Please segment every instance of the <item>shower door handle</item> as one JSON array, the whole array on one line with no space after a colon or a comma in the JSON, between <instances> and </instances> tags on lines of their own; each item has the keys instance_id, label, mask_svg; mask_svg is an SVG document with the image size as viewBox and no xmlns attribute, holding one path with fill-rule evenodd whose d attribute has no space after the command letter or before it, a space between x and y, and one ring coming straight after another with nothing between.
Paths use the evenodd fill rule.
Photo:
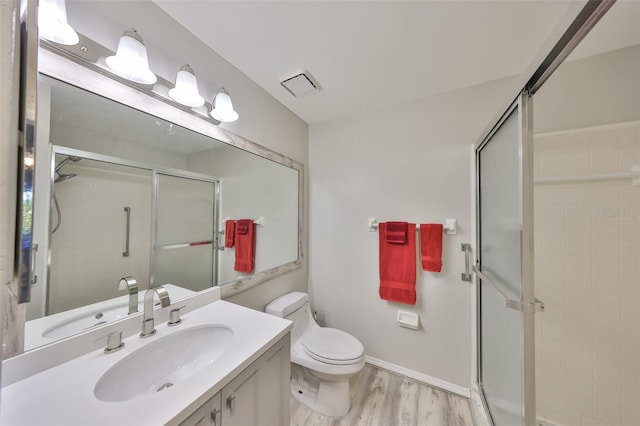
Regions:
<instances>
[{"instance_id":1,"label":"shower door handle","mask_svg":"<svg viewBox=\"0 0 640 426\"><path fill-rule=\"evenodd\" d=\"M462 280L467 282L471 282L472 276L471 278L470 267L470 260L471 244L467 243L462 243L461 246L461 250L464 251L465 255L465 272L461 274L461 278Z\"/></svg>"},{"instance_id":2,"label":"shower door handle","mask_svg":"<svg viewBox=\"0 0 640 426\"><path fill-rule=\"evenodd\" d=\"M544 312L545 308L544 302L541 301L536 298L533 302L528 303L510 298L502 288L485 275L478 265L474 265L473 270L477 275L481 281L486 283L493 287L505 300L505 307L525 313L529 313Z\"/></svg>"},{"instance_id":3,"label":"shower door handle","mask_svg":"<svg viewBox=\"0 0 640 426\"><path fill-rule=\"evenodd\" d=\"M129 253L130 233L130 224L131 208L129 207L124 207L124 210L126 214L126 219L125 240L125 250L122 254L123 257L129 257Z\"/></svg>"}]
</instances>

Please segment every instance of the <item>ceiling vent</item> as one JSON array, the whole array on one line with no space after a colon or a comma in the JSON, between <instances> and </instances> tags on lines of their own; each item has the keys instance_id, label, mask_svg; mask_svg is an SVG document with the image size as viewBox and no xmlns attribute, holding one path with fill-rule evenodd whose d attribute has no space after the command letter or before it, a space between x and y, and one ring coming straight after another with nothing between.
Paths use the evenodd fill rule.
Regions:
<instances>
[{"instance_id":1,"label":"ceiling vent","mask_svg":"<svg viewBox=\"0 0 640 426\"><path fill-rule=\"evenodd\" d=\"M281 85L290 92L293 96L298 97L309 95L319 91L319 85L316 83L314 81L310 75L304 73L300 73L281 82Z\"/></svg>"}]
</instances>

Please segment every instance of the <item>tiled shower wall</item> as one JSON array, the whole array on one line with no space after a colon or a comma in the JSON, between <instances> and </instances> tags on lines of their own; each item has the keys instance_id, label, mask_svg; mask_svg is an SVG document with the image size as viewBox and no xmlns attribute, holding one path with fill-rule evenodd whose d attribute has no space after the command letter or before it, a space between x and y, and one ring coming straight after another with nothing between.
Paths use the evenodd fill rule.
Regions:
<instances>
[{"instance_id":1,"label":"tiled shower wall","mask_svg":"<svg viewBox=\"0 0 640 426\"><path fill-rule=\"evenodd\" d=\"M546 310L536 318L536 377L538 418L551 424L566 425L640 425L640 186L632 186L632 179L600 180L565 183L541 183L540 178L604 175L630 172L632 165L640 164L640 121L630 122L536 135L534 140L535 212L535 276L536 296L545 302Z\"/></svg>"},{"instance_id":2,"label":"tiled shower wall","mask_svg":"<svg viewBox=\"0 0 640 426\"><path fill-rule=\"evenodd\" d=\"M55 187L62 216L61 226L51 238L51 263L49 293L49 314L56 313L127 294L117 288L121 277L132 276L137 280L140 293L149 286L149 271L151 219L151 174L136 174L102 170L83 166L81 162L77 164L66 164L64 173L76 173L76 177L67 181L56 183ZM131 218L129 256L124 258L126 216L124 210L125 205L131 208ZM53 223L57 223L54 214Z\"/></svg>"}]
</instances>

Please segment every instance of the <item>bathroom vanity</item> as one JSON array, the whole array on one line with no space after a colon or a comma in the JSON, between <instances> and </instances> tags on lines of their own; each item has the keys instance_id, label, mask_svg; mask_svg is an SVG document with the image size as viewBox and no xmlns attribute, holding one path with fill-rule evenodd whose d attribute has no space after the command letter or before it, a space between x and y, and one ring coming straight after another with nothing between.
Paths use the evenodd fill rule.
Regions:
<instances>
[{"instance_id":1,"label":"bathroom vanity","mask_svg":"<svg viewBox=\"0 0 640 426\"><path fill-rule=\"evenodd\" d=\"M185 301L180 325L168 326L169 311L179 306L173 305L155 310L156 334L147 338L139 337L140 315L112 324L105 328L34 350L12 359L3 365L3 373L8 372L2 392L1 425L47 424L158 425L269 425L289 423L290 338L291 322L218 299L201 307L189 303L192 298ZM33 374L24 370L27 365L32 368L60 355L61 347L66 345L72 353L84 341L98 348ZM112 353L104 353L106 336L114 330L124 332L124 348Z\"/></svg>"}]
</instances>

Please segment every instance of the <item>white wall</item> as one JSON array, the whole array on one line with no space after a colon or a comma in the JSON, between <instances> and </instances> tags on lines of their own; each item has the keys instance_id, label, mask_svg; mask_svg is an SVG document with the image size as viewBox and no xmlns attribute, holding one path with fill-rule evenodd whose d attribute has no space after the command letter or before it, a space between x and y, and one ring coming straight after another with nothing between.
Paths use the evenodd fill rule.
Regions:
<instances>
[{"instance_id":1,"label":"white wall","mask_svg":"<svg viewBox=\"0 0 640 426\"><path fill-rule=\"evenodd\" d=\"M362 341L367 355L462 387L469 388L471 356L471 292L469 283L461 281L460 275L464 270L464 256L459 244L473 240L470 230L469 146L475 142L507 95L513 79L506 79L381 109L362 115L310 126L310 215L311 241L310 286L313 307L328 326L338 327L351 333ZM445 218L457 218L459 227L457 236L443 236L443 268L441 273L420 272L417 281L417 302L415 306L386 302L378 297L378 234L367 232L367 217L376 217L379 221L402 220L418 223L443 222ZM396 312L400 309L420 314L421 328L415 331L396 326Z\"/></svg>"},{"instance_id":2,"label":"white wall","mask_svg":"<svg viewBox=\"0 0 640 426\"><path fill-rule=\"evenodd\" d=\"M149 53L150 66L155 73L170 81L174 80L176 71L187 61L199 77L200 92L206 97L212 96L214 90L224 85L233 98L234 106L240 115L239 121L221 126L235 133L307 165L308 149L308 126L252 81L189 32L174 21L151 1L91 1L67 1L68 21L76 30L112 50L116 50L118 40L123 31L133 26L143 37ZM268 302L285 292L294 290L307 291L307 267L306 262L301 269L277 278L231 298L235 302L262 310ZM306 223L302 225L305 230L303 248L306 255L308 233Z\"/></svg>"},{"instance_id":3,"label":"white wall","mask_svg":"<svg viewBox=\"0 0 640 426\"><path fill-rule=\"evenodd\" d=\"M640 73L640 44L593 56L563 63L549 79L534 97L534 127L536 133L582 128L636 120L640 115L640 85L637 78Z\"/></svg>"}]
</instances>

